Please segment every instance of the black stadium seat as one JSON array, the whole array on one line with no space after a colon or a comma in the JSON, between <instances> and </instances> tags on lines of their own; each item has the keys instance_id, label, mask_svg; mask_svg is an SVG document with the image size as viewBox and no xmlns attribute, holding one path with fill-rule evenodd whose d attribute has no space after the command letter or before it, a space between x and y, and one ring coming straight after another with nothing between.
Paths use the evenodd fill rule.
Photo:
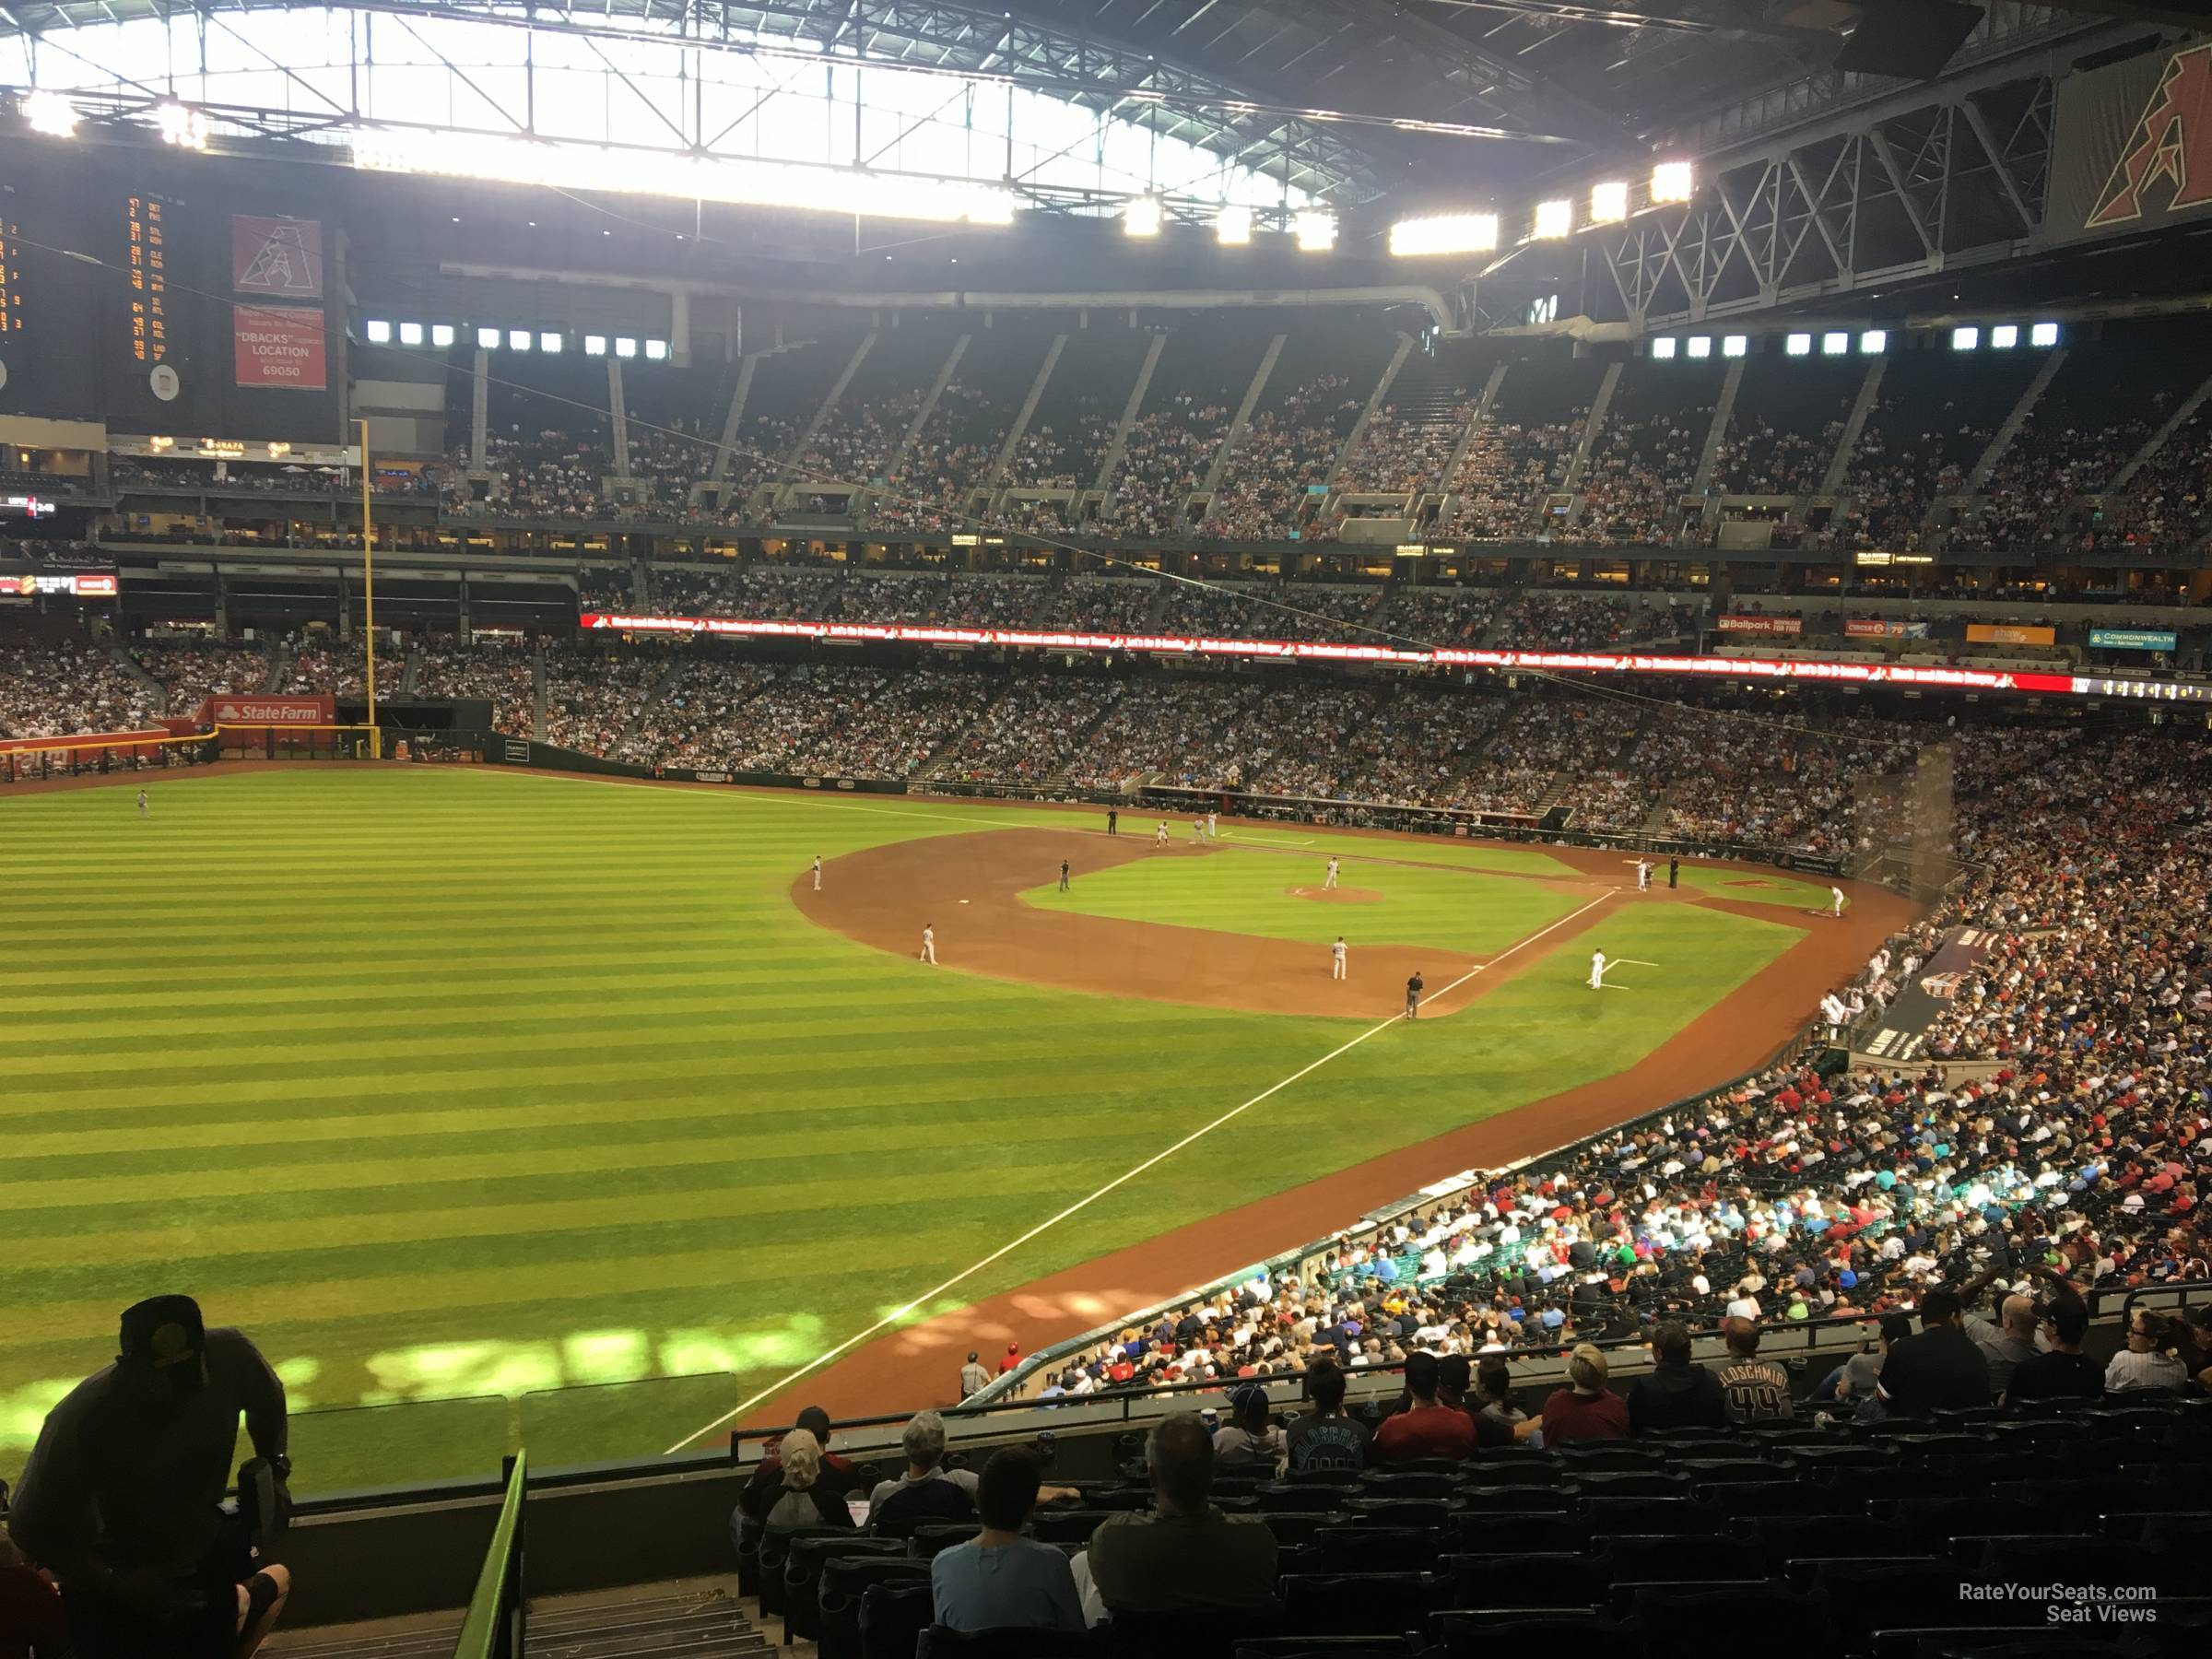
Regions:
<instances>
[{"instance_id":1,"label":"black stadium seat","mask_svg":"<svg viewBox=\"0 0 2212 1659\"><path fill-rule=\"evenodd\" d=\"M1300 1633L1388 1636L1421 1627L1438 1603L1441 1583L1430 1575L1416 1571L1286 1575L1280 1582L1283 1628Z\"/></svg>"},{"instance_id":2,"label":"black stadium seat","mask_svg":"<svg viewBox=\"0 0 2212 1659\"><path fill-rule=\"evenodd\" d=\"M1075 1632L1023 1629L996 1629L975 1632L960 1632L940 1625L933 1625L921 1631L914 1659L1090 1659L1103 1651L1103 1639L1087 1630Z\"/></svg>"},{"instance_id":3,"label":"black stadium seat","mask_svg":"<svg viewBox=\"0 0 2212 1659\"><path fill-rule=\"evenodd\" d=\"M818 1641L818 1659L862 1659L860 1616L864 1594L871 1585L918 1582L927 1587L930 1564L910 1559L833 1556L825 1560L817 1591L819 1634Z\"/></svg>"},{"instance_id":4,"label":"black stadium seat","mask_svg":"<svg viewBox=\"0 0 2212 1659\"><path fill-rule=\"evenodd\" d=\"M908 1555L904 1541L855 1536L850 1533L794 1536L791 1542L782 1574L782 1607L786 1645L794 1639L818 1641L819 1632L818 1594L821 1577L829 1559L900 1559Z\"/></svg>"},{"instance_id":5,"label":"black stadium seat","mask_svg":"<svg viewBox=\"0 0 2212 1659\"><path fill-rule=\"evenodd\" d=\"M858 1622L861 1642L861 1659L912 1659L921 1632L934 1623L934 1601L931 1584L926 1578L870 1584L862 1594Z\"/></svg>"}]
</instances>

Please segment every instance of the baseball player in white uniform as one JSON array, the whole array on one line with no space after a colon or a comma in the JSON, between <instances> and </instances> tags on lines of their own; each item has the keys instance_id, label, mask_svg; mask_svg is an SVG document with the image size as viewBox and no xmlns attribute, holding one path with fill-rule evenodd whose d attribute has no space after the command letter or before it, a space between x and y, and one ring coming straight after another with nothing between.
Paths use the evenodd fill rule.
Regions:
<instances>
[{"instance_id":1,"label":"baseball player in white uniform","mask_svg":"<svg viewBox=\"0 0 2212 1659\"><path fill-rule=\"evenodd\" d=\"M822 886L822 864L819 855L816 855L812 861L811 871L813 890L819 891Z\"/></svg>"},{"instance_id":2,"label":"baseball player in white uniform","mask_svg":"<svg viewBox=\"0 0 2212 1659\"><path fill-rule=\"evenodd\" d=\"M1206 819L1201 817L1194 820L1192 827L1192 839L1194 845L1204 841L1206 831Z\"/></svg>"},{"instance_id":3,"label":"baseball player in white uniform","mask_svg":"<svg viewBox=\"0 0 2212 1659\"><path fill-rule=\"evenodd\" d=\"M1166 820L1159 820L1156 835L1156 846L1163 847L1168 844L1169 836L1168 826Z\"/></svg>"},{"instance_id":4,"label":"baseball player in white uniform","mask_svg":"<svg viewBox=\"0 0 2212 1659\"><path fill-rule=\"evenodd\" d=\"M138 815L142 818L149 817L149 805L147 792L142 788L137 794L136 803Z\"/></svg>"},{"instance_id":5,"label":"baseball player in white uniform","mask_svg":"<svg viewBox=\"0 0 2212 1659\"><path fill-rule=\"evenodd\" d=\"M1845 896L1840 887L1831 886L1830 891L1831 899L1831 916L1840 919L1843 914Z\"/></svg>"},{"instance_id":6,"label":"baseball player in white uniform","mask_svg":"<svg viewBox=\"0 0 2212 1659\"><path fill-rule=\"evenodd\" d=\"M1206 834L1209 841L1218 839L1218 813L1210 811L1206 816Z\"/></svg>"},{"instance_id":7,"label":"baseball player in white uniform","mask_svg":"<svg viewBox=\"0 0 2212 1659\"><path fill-rule=\"evenodd\" d=\"M925 924L922 935L922 941L918 959L930 965L936 965L937 961L935 950L934 936L934 925Z\"/></svg>"},{"instance_id":8,"label":"baseball player in white uniform","mask_svg":"<svg viewBox=\"0 0 2212 1659\"><path fill-rule=\"evenodd\" d=\"M1324 883L1324 890L1335 889L1338 884L1339 862L1335 856L1331 856L1327 861Z\"/></svg>"},{"instance_id":9,"label":"baseball player in white uniform","mask_svg":"<svg viewBox=\"0 0 2212 1659\"><path fill-rule=\"evenodd\" d=\"M1640 892L1649 890L1653 865L1649 860L1638 859L1636 865L1638 888Z\"/></svg>"},{"instance_id":10,"label":"baseball player in white uniform","mask_svg":"<svg viewBox=\"0 0 2212 1659\"><path fill-rule=\"evenodd\" d=\"M1332 980L1342 981L1348 978L1347 957L1347 948L1345 939L1339 935L1332 947Z\"/></svg>"},{"instance_id":11,"label":"baseball player in white uniform","mask_svg":"<svg viewBox=\"0 0 2212 1659\"><path fill-rule=\"evenodd\" d=\"M1594 951L1588 986L1593 989L1603 988L1604 974L1606 967L1606 959L1602 950Z\"/></svg>"}]
</instances>

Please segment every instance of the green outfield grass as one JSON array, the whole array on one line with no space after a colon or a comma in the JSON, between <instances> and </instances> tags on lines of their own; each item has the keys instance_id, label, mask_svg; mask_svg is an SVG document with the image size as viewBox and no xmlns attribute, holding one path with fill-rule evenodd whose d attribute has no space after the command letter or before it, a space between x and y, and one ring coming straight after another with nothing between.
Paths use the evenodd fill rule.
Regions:
<instances>
[{"instance_id":1,"label":"green outfield grass","mask_svg":"<svg viewBox=\"0 0 2212 1659\"><path fill-rule=\"evenodd\" d=\"M0 1474L12 1474L50 1401L112 1353L117 1312L133 1299L179 1288L255 1335L293 1388L302 1490L487 1470L521 1438L540 1465L657 1451L1357 1032L1356 1023L1127 1002L926 969L814 927L786 896L811 854L1065 816L918 800L647 790L492 771L313 770L152 780L153 817L135 817L136 784L0 799L11 877L0 1041L0 1230L10 1341L0 1347ZM944 1299L965 1302L1626 1065L1799 937L1795 926L1655 905L1624 912L1562 955L1538 956L1465 1016L1390 1030L1274 1097L1207 1144L1166 1161ZM1567 873L1542 853L1344 837L1344 849L1432 867L1347 864L1346 881L1386 892L1384 905L1310 912L1324 924L1401 911L1426 941L1491 950L1516 913L1562 913L1549 889L1467 872ZM1647 985L1604 996L1579 990L1587 940L1667 964ZM1138 865L1116 879L1180 882L1217 863L1264 890L1283 869L1259 853ZM1205 923L1268 930L1265 890L1241 915Z\"/></svg>"}]
</instances>

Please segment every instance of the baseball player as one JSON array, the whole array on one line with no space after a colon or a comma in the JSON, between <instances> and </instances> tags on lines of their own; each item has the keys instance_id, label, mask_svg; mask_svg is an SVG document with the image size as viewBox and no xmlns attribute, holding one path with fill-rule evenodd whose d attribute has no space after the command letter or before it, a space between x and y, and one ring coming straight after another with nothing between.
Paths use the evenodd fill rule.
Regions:
<instances>
[{"instance_id":1,"label":"baseball player","mask_svg":"<svg viewBox=\"0 0 2212 1659\"><path fill-rule=\"evenodd\" d=\"M1678 887L1679 856L1670 856L1668 870L1668 888L1673 890Z\"/></svg>"},{"instance_id":2,"label":"baseball player","mask_svg":"<svg viewBox=\"0 0 2212 1659\"><path fill-rule=\"evenodd\" d=\"M1118 836L1118 812L1114 809L1110 808L1107 817L1107 833L1110 837Z\"/></svg>"},{"instance_id":3,"label":"baseball player","mask_svg":"<svg viewBox=\"0 0 2212 1659\"><path fill-rule=\"evenodd\" d=\"M1639 892L1649 891L1653 865L1649 860L1639 859L1636 864L1638 888Z\"/></svg>"},{"instance_id":4,"label":"baseball player","mask_svg":"<svg viewBox=\"0 0 2212 1659\"><path fill-rule=\"evenodd\" d=\"M136 804L138 816L143 818L150 816L148 794L143 787L137 794Z\"/></svg>"},{"instance_id":5,"label":"baseball player","mask_svg":"<svg viewBox=\"0 0 2212 1659\"><path fill-rule=\"evenodd\" d=\"M1332 947L1332 979L1337 981L1343 981L1348 978L1347 962L1347 948L1345 939L1339 935Z\"/></svg>"},{"instance_id":6,"label":"baseball player","mask_svg":"<svg viewBox=\"0 0 2212 1659\"><path fill-rule=\"evenodd\" d=\"M1209 841L1218 839L1218 813L1210 810L1206 816L1206 834Z\"/></svg>"},{"instance_id":7,"label":"baseball player","mask_svg":"<svg viewBox=\"0 0 2212 1659\"><path fill-rule=\"evenodd\" d=\"M1194 820L1192 827L1192 837L1194 844L1203 843L1206 832L1206 819L1201 817Z\"/></svg>"},{"instance_id":8,"label":"baseball player","mask_svg":"<svg viewBox=\"0 0 2212 1659\"><path fill-rule=\"evenodd\" d=\"M921 947L918 959L930 965L937 965L934 941L934 925L926 924L923 931Z\"/></svg>"},{"instance_id":9,"label":"baseball player","mask_svg":"<svg viewBox=\"0 0 2212 1659\"><path fill-rule=\"evenodd\" d=\"M1336 889L1338 883L1339 862L1336 856L1331 856L1327 861L1324 883L1324 890Z\"/></svg>"},{"instance_id":10,"label":"baseball player","mask_svg":"<svg viewBox=\"0 0 2212 1659\"><path fill-rule=\"evenodd\" d=\"M1065 892L1070 890L1070 863L1064 858L1059 866L1059 891Z\"/></svg>"},{"instance_id":11,"label":"baseball player","mask_svg":"<svg viewBox=\"0 0 2212 1659\"><path fill-rule=\"evenodd\" d=\"M1607 960L1602 950L1594 951L1588 986L1592 989L1604 988L1603 982Z\"/></svg>"},{"instance_id":12,"label":"baseball player","mask_svg":"<svg viewBox=\"0 0 2212 1659\"><path fill-rule=\"evenodd\" d=\"M1417 1019L1424 986L1424 982L1418 969L1406 981L1406 1018Z\"/></svg>"},{"instance_id":13,"label":"baseball player","mask_svg":"<svg viewBox=\"0 0 2212 1659\"><path fill-rule=\"evenodd\" d=\"M1845 896L1840 887L1831 886L1830 891L1831 900L1831 917L1841 919L1844 912Z\"/></svg>"},{"instance_id":14,"label":"baseball player","mask_svg":"<svg viewBox=\"0 0 2212 1659\"><path fill-rule=\"evenodd\" d=\"M1156 833L1156 847L1164 847L1168 844L1169 837L1169 831L1166 820L1162 819L1159 821Z\"/></svg>"},{"instance_id":15,"label":"baseball player","mask_svg":"<svg viewBox=\"0 0 2212 1659\"><path fill-rule=\"evenodd\" d=\"M822 887L822 863L818 854L814 857L811 866L812 885L813 890L819 891Z\"/></svg>"}]
</instances>

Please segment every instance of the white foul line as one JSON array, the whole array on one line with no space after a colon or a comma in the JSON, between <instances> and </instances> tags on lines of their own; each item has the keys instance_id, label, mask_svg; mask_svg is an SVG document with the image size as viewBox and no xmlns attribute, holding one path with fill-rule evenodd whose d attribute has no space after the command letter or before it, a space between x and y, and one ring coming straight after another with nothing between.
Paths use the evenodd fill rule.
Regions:
<instances>
[{"instance_id":1,"label":"white foul line","mask_svg":"<svg viewBox=\"0 0 2212 1659\"><path fill-rule=\"evenodd\" d=\"M1389 1017L1207 1124L964 1269L818 1356L667 1449L664 1456L679 1452L901 1320L1194 1143L1316 1070L1406 1018L1404 1014ZM1423 1000L1435 1001L1521 949L1551 934L1613 896L1609 888L1576 911L1512 944L1486 963L1476 966Z\"/></svg>"}]
</instances>

